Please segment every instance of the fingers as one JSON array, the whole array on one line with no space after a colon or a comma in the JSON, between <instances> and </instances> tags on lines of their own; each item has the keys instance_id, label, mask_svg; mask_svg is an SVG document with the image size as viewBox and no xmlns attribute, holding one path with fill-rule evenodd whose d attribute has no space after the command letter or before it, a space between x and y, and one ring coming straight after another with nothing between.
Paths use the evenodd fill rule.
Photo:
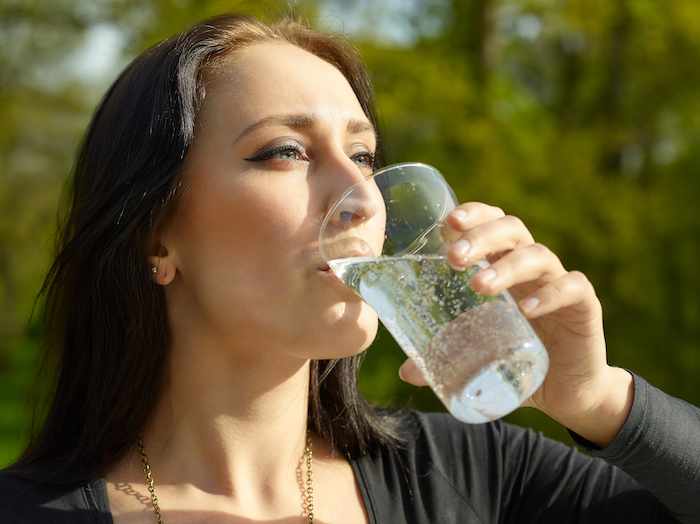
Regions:
<instances>
[{"instance_id":1,"label":"fingers","mask_svg":"<svg viewBox=\"0 0 700 524\"><path fill-rule=\"evenodd\" d=\"M566 272L562 277L552 281L538 289L527 297L520 301L519 306L524 315L529 318L536 318L568 307L574 315L578 315L591 321L597 321L602 314L602 309L595 293L593 286L584 274L578 271Z\"/></svg>"},{"instance_id":2,"label":"fingers","mask_svg":"<svg viewBox=\"0 0 700 524\"><path fill-rule=\"evenodd\" d=\"M589 314L600 307L593 286L581 272L567 272L558 257L544 245L535 242L532 235L520 219L506 215L501 209L484 204L472 202L461 205L448 216L445 224L462 235L448 248L447 257L454 266L465 267L485 258L491 261L491 266L473 277L471 283L475 290L486 295L493 295L506 289L517 290L519 296L524 297L520 302L521 310L531 319L566 308L573 307L572 314L585 312Z\"/></svg>"},{"instance_id":3,"label":"fingers","mask_svg":"<svg viewBox=\"0 0 700 524\"><path fill-rule=\"evenodd\" d=\"M402 365L399 370L399 375L402 380L410 384L417 386L423 386L427 385L427 383L423 376L411 359L407 359Z\"/></svg>"},{"instance_id":4,"label":"fingers","mask_svg":"<svg viewBox=\"0 0 700 524\"><path fill-rule=\"evenodd\" d=\"M489 258L494 259L503 254L534 242L533 237L519 218L511 216L506 216L501 209L483 204L477 203L468 203L460 206L448 216L446 222L448 226L457 232L461 232L461 237L452 244L447 252L447 258L454 266L465 267L483 258Z\"/></svg>"},{"instance_id":5,"label":"fingers","mask_svg":"<svg viewBox=\"0 0 700 524\"><path fill-rule=\"evenodd\" d=\"M451 212L446 221L450 226L457 230L465 230L487 220L493 220L505 216L505 214L500 208L479 202L469 202L459 205L456 209Z\"/></svg>"},{"instance_id":6,"label":"fingers","mask_svg":"<svg viewBox=\"0 0 700 524\"><path fill-rule=\"evenodd\" d=\"M578 271L568 272L555 254L542 244L534 243L519 249L512 251L472 278L471 283L475 290L485 295L493 295L509 288L524 298L518 303L521 310L528 318L535 318L568 308L573 315L583 314L590 319L596 319L599 315L600 305L592 285L585 275Z\"/></svg>"},{"instance_id":7,"label":"fingers","mask_svg":"<svg viewBox=\"0 0 700 524\"><path fill-rule=\"evenodd\" d=\"M492 295L501 291L526 282L548 283L565 275L566 271L557 256L546 247L538 243L533 243L519 249L515 249L504 255L490 266L473 277L471 283L475 290L486 295Z\"/></svg>"}]
</instances>

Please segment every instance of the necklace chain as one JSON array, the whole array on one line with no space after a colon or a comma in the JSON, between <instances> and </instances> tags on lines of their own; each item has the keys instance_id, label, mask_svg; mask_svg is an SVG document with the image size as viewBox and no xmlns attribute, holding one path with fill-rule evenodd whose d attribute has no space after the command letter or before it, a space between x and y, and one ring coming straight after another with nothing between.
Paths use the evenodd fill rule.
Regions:
<instances>
[{"instance_id":1,"label":"necklace chain","mask_svg":"<svg viewBox=\"0 0 700 524\"><path fill-rule=\"evenodd\" d=\"M308 517L308 524L313 524L314 515L313 512L314 511L313 496L314 491L313 486L313 453L312 444L309 431L307 429L307 442L305 450L306 454L307 475L306 484L307 485L306 492L307 513Z\"/></svg>"},{"instance_id":2,"label":"necklace chain","mask_svg":"<svg viewBox=\"0 0 700 524\"><path fill-rule=\"evenodd\" d=\"M308 524L313 524L314 516L313 491L313 446L311 441L310 432L307 431L307 437L305 450L307 471L306 486L306 509L308 520ZM152 503L158 524L163 524L163 521L156 493L155 486L150 467L147 458L144 446L142 433L139 434L138 446L141 457L144 470Z\"/></svg>"},{"instance_id":3,"label":"necklace chain","mask_svg":"<svg viewBox=\"0 0 700 524\"><path fill-rule=\"evenodd\" d=\"M163 522L153 479L150 467L148 463L143 441L143 436L140 432L138 444L143 466L147 481L152 503L154 509L158 524L163 524Z\"/></svg>"}]
</instances>

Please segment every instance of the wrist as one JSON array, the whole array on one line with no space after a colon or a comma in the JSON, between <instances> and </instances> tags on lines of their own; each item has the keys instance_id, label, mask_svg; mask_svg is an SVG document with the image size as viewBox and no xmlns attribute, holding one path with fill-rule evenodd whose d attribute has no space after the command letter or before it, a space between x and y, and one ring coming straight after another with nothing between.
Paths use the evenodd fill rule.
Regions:
<instances>
[{"instance_id":1,"label":"wrist","mask_svg":"<svg viewBox=\"0 0 700 524\"><path fill-rule=\"evenodd\" d=\"M601 448L608 446L621 430L630 412L634 398L634 381L632 375L624 369L615 367L608 367L605 376L602 381L603 385L597 389L600 393L600 399L594 403L592 408L581 414L573 416L554 417L568 429L584 439Z\"/></svg>"}]
</instances>

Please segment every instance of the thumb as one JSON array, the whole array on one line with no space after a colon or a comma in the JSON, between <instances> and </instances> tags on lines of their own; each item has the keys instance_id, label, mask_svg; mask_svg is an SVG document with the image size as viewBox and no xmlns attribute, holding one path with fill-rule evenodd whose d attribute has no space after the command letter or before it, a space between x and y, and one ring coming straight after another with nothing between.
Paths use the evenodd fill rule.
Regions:
<instances>
[{"instance_id":1,"label":"thumb","mask_svg":"<svg viewBox=\"0 0 700 524\"><path fill-rule=\"evenodd\" d=\"M402 380L413 385L418 386L424 386L428 385L425 379L412 360L408 358L401 366L399 370L399 375Z\"/></svg>"}]
</instances>

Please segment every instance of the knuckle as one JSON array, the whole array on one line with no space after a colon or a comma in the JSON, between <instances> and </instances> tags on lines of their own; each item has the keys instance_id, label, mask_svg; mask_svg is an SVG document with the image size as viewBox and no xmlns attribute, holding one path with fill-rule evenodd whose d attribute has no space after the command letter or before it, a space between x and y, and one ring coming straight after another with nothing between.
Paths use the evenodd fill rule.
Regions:
<instances>
[{"instance_id":1,"label":"knuckle","mask_svg":"<svg viewBox=\"0 0 700 524\"><path fill-rule=\"evenodd\" d=\"M531 245L532 249L536 250L541 257L546 258L550 258L556 255L545 245L538 242L536 242Z\"/></svg>"},{"instance_id":2,"label":"knuckle","mask_svg":"<svg viewBox=\"0 0 700 524\"><path fill-rule=\"evenodd\" d=\"M482 202L473 201L462 204L460 207L473 211L486 219L492 220L492 219L504 217L505 215L504 211L498 207L487 204Z\"/></svg>"},{"instance_id":3,"label":"knuckle","mask_svg":"<svg viewBox=\"0 0 700 524\"><path fill-rule=\"evenodd\" d=\"M586 275L582 272L578 270L574 270L570 272L569 271L568 276L572 283L578 287L582 287L593 288L592 284Z\"/></svg>"},{"instance_id":4,"label":"knuckle","mask_svg":"<svg viewBox=\"0 0 700 524\"><path fill-rule=\"evenodd\" d=\"M565 299L565 297L569 297L568 301L573 300L573 297L579 297L586 293L588 290L592 289L592 285L585 275L579 271L573 271L567 273L564 277L559 279L554 282L553 290L556 294L557 298Z\"/></svg>"},{"instance_id":5,"label":"knuckle","mask_svg":"<svg viewBox=\"0 0 700 524\"><path fill-rule=\"evenodd\" d=\"M524 226L524 222L518 217L514 215L505 215L504 213L504 219L508 221L514 225L520 226Z\"/></svg>"},{"instance_id":6,"label":"knuckle","mask_svg":"<svg viewBox=\"0 0 700 524\"><path fill-rule=\"evenodd\" d=\"M512 215L505 215L501 220L508 225L511 230L518 233L518 239L517 243L523 245L529 245L535 242L532 235L523 220L516 216Z\"/></svg>"},{"instance_id":7,"label":"knuckle","mask_svg":"<svg viewBox=\"0 0 700 524\"><path fill-rule=\"evenodd\" d=\"M567 294L568 288L565 283L560 281L556 281L549 285L548 284L547 288L550 300L558 301L562 297Z\"/></svg>"},{"instance_id":8,"label":"knuckle","mask_svg":"<svg viewBox=\"0 0 700 524\"><path fill-rule=\"evenodd\" d=\"M506 215L504 211L500 208L496 206L488 206L490 211L496 216L501 217L505 217Z\"/></svg>"}]
</instances>

